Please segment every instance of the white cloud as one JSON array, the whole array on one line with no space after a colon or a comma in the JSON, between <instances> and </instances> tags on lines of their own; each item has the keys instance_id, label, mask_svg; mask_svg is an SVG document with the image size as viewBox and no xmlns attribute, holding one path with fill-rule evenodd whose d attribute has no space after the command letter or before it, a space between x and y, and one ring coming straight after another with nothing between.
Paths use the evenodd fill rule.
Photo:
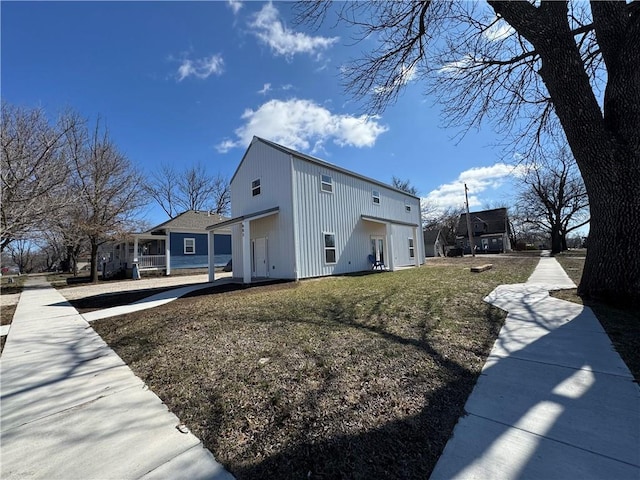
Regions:
<instances>
[{"instance_id":1,"label":"white cloud","mask_svg":"<svg viewBox=\"0 0 640 480\"><path fill-rule=\"evenodd\" d=\"M517 177L522 174L523 166L514 166L501 163L497 163L490 167L476 167L462 172L457 179L449 183L441 185L423 198L426 203L439 211L443 211L451 207L456 208L464 206L465 200L465 196L464 183L468 186L469 204L470 208L481 206L483 202L479 195L490 189L494 190L502 186L509 180Z\"/></svg>"},{"instance_id":2,"label":"white cloud","mask_svg":"<svg viewBox=\"0 0 640 480\"><path fill-rule=\"evenodd\" d=\"M505 20L495 17L492 21L490 27L484 31L482 33L485 38L490 41L504 40L516 32Z\"/></svg>"},{"instance_id":3,"label":"white cloud","mask_svg":"<svg viewBox=\"0 0 640 480\"><path fill-rule=\"evenodd\" d=\"M266 83L262 86L264 87L256 93L258 93L264 95L270 91L271 89L271 85L270 83Z\"/></svg>"},{"instance_id":4,"label":"white cloud","mask_svg":"<svg viewBox=\"0 0 640 480\"><path fill-rule=\"evenodd\" d=\"M289 30L280 20L278 11L270 1L260 11L253 15L252 20L248 25L254 30L253 33L264 43L270 47L274 54L289 58L298 53L305 53L319 57L321 52L325 50L338 41L338 37L334 37L310 36L300 32L296 32Z\"/></svg>"},{"instance_id":5,"label":"white cloud","mask_svg":"<svg viewBox=\"0 0 640 480\"><path fill-rule=\"evenodd\" d=\"M194 60L188 59L183 59L177 73L178 81L181 81L190 76L193 76L201 79L205 79L212 75L221 75L224 70L224 62L222 57L220 54L216 54L209 57Z\"/></svg>"},{"instance_id":6,"label":"white cloud","mask_svg":"<svg viewBox=\"0 0 640 480\"><path fill-rule=\"evenodd\" d=\"M370 147L374 145L378 136L389 129L385 126L379 123L380 117L363 115L358 117L344 114L333 114L327 109L309 100L294 99L287 100L271 100L260 106L257 110L246 109L241 118L246 122L235 131L236 140L226 139L215 147L219 152L224 153L235 147L246 147L254 135L260 136L291 148L303 151L315 151L321 148L326 141L331 141L339 146Z\"/></svg>"},{"instance_id":7,"label":"white cloud","mask_svg":"<svg viewBox=\"0 0 640 480\"><path fill-rule=\"evenodd\" d=\"M398 75L394 80L391 85L387 86L377 86L373 88L374 93L378 95L383 95L388 93L396 89L405 85L409 82L415 79L415 66L407 67L403 64Z\"/></svg>"},{"instance_id":8,"label":"white cloud","mask_svg":"<svg viewBox=\"0 0 640 480\"><path fill-rule=\"evenodd\" d=\"M463 72L481 64L482 63L469 54L465 54L460 60L449 62L443 65L438 71L439 73L444 74L451 74L454 76L463 73Z\"/></svg>"},{"instance_id":9,"label":"white cloud","mask_svg":"<svg viewBox=\"0 0 640 480\"><path fill-rule=\"evenodd\" d=\"M238 0L227 0L228 5L232 10L235 16L236 15L237 15L239 11L242 7L243 5L242 1Z\"/></svg>"}]
</instances>

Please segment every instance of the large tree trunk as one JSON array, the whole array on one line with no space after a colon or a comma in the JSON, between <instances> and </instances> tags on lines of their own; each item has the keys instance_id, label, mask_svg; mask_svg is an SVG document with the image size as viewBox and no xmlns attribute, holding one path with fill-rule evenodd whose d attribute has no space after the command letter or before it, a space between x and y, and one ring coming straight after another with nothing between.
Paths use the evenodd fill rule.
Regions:
<instances>
[{"instance_id":1,"label":"large tree trunk","mask_svg":"<svg viewBox=\"0 0 640 480\"><path fill-rule=\"evenodd\" d=\"M559 254L562 250L562 238L560 228L555 224L553 224L551 230L551 254Z\"/></svg>"},{"instance_id":2,"label":"large tree trunk","mask_svg":"<svg viewBox=\"0 0 640 480\"><path fill-rule=\"evenodd\" d=\"M526 2L489 2L500 14L533 44L542 61L539 73L548 90L556 112L583 178L590 201L591 221L588 252L579 291L580 295L616 304L640 304L640 251L638 245L640 237L640 136L640 22L637 9L632 16L630 8L625 2L590 2L598 43L607 71L607 81L602 111L594 93L567 19L568 2L541 2L539 9Z\"/></svg>"},{"instance_id":3,"label":"large tree trunk","mask_svg":"<svg viewBox=\"0 0 640 480\"><path fill-rule=\"evenodd\" d=\"M98 252L98 243L91 241L90 268L90 282L94 283L98 283L98 260L97 256Z\"/></svg>"},{"instance_id":4,"label":"large tree trunk","mask_svg":"<svg viewBox=\"0 0 640 480\"><path fill-rule=\"evenodd\" d=\"M604 301L617 305L640 305L640 191L640 151L632 159L622 151L612 158L615 163L610 165L604 164L600 174L590 174L585 177L590 200L591 224L585 267L578 291L581 296ZM637 188L620 188L628 182Z\"/></svg>"}]
</instances>

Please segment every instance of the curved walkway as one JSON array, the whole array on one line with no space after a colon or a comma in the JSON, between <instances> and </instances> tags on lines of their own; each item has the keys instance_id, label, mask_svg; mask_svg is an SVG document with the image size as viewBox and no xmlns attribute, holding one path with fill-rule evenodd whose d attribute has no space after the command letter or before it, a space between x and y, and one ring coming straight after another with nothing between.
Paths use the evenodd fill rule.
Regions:
<instances>
[{"instance_id":1,"label":"curved walkway","mask_svg":"<svg viewBox=\"0 0 640 480\"><path fill-rule=\"evenodd\" d=\"M32 277L25 284L0 361L1 443L2 479L42 478L47 479L149 479L155 478L224 479L232 478L193 434L180 425L180 421L104 342L70 304L41 277Z\"/></svg>"},{"instance_id":2,"label":"curved walkway","mask_svg":"<svg viewBox=\"0 0 640 480\"><path fill-rule=\"evenodd\" d=\"M554 258L542 258L526 284L498 286L484 301L508 311L508 315L475 387L465 406L466 415L460 419L430 479L604 479L640 479L640 389L590 308L551 297L548 290L576 287Z\"/></svg>"},{"instance_id":3,"label":"curved walkway","mask_svg":"<svg viewBox=\"0 0 640 480\"><path fill-rule=\"evenodd\" d=\"M143 299L128 305L119 306L88 312L82 315L85 320L89 322L110 317L139 311L160 306L175 300L191 292L211 287L214 283L205 283L177 288L160 293ZM226 278L215 282L216 285L220 285L231 282L231 278Z\"/></svg>"}]
</instances>

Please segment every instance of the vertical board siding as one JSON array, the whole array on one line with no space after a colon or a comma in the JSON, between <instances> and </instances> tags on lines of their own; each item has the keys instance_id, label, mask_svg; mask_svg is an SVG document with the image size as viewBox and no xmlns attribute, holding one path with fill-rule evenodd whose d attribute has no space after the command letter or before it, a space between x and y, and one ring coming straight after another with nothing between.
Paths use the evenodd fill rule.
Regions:
<instances>
[{"instance_id":1,"label":"vertical board siding","mask_svg":"<svg viewBox=\"0 0 640 480\"><path fill-rule=\"evenodd\" d=\"M296 182L296 198L294 199L298 223L299 271L299 278L320 276L366 270L370 267L368 260L371 235L385 235L385 225L361 220L361 214L410 223L420 224L419 200L396 191L332 169L294 157L294 182ZM397 266L413 264L409 260L408 239L413 233L412 228L396 225L388 233L394 236L394 256ZM336 249L336 264L325 264L324 255L323 232L335 233ZM330 175L333 180L333 193L327 193L320 190L321 174ZM380 205L373 204L372 190L380 192ZM416 240L415 255L422 255L423 250ZM411 205L411 211L406 213L405 204ZM388 255L390 245L386 245Z\"/></svg>"},{"instance_id":2,"label":"vertical board siding","mask_svg":"<svg viewBox=\"0 0 640 480\"><path fill-rule=\"evenodd\" d=\"M281 208L277 214L251 221L250 239L266 237L268 241L267 249L269 276L273 278L305 278L368 270L370 266L368 259L371 248L370 239L372 235L385 237L385 260L388 265L389 255L393 255L395 266L414 265L416 260L409 257L408 238L413 237L413 227L393 225L361 220L363 215L420 225L420 209L419 200L396 190L372 183L362 178L334 170L330 167L300 159L254 139L231 183L232 217L239 217L275 207ZM232 227L233 276L242 279L242 224L237 224ZM332 264L325 263L324 233L335 234L336 262ZM333 194L321 191L321 174L330 175L333 181ZM414 253L424 262L424 246L419 228ZM260 177L261 195L252 196L251 182ZM380 193L380 205L373 204L372 190ZM386 243L392 235L394 251L390 252L390 244ZM406 211L406 204L411 205L411 212Z\"/></svg>"},{"instance_id":3,"label":"vertical board siding","mask_svg":"<svg viewBox=\"0 0 640 480\"><path fill-rule=\"evenodd\" d=\"M268 245L269 275L273 278L295 278L292 193L291 188L291 165L290 156L258 141L254 141L246 155L235 176L231 185L231 195L232 217L247 215L275 207L281 207L278 214L252 221L250 227L250 239L268 237ZM234 277L242 278L242 225L234 225L233 230L233 244L232 248ZM257 178L261 180L261 194L254 197L251 191L251 182Z\"/></svg>"}]
</instances>

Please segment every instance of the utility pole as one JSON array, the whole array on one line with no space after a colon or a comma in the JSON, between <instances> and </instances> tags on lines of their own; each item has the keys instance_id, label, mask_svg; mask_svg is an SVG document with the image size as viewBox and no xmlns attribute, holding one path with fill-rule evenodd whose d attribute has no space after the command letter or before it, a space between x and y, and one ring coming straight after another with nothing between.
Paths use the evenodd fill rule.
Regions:
<instances>
[{"instance_id":1,"label":"utility pole","mask_svg":"<svg viewBox=\"0 0 640 480\"><path fill-rule=\"evenodd\" d=\"M471 253L474 258L475 256L475 251L471 229L471 224L469 206L468 197L468 193L467 195L468 189L466 183L464 184L465 190L466 212L466 218L468 234L469 244Z\"/></svg>"}]
</instances>

